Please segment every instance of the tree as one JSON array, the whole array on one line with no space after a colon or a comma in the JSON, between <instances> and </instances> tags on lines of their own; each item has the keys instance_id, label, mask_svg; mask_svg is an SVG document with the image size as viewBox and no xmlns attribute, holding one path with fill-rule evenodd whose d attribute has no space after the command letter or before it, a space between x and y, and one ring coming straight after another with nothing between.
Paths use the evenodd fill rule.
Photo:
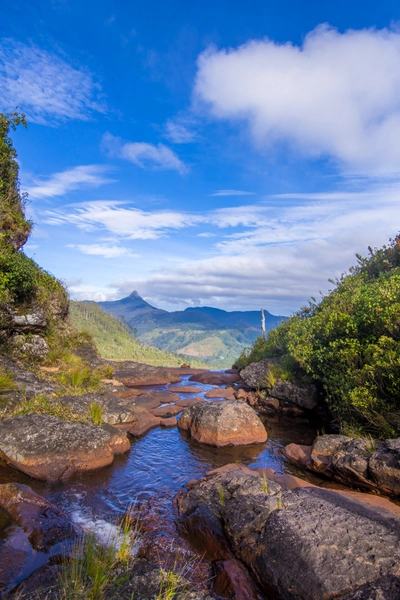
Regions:
<instances>
[{"instance_id":1,"label":"tree","mask_svg":"<svg viewBox=\"0 0 400 600\"><path fill-rule=\"evenodd\" d=\"M0 113L0 249L4 250L7 246L11 246L14 250L18 250L24 245L28 238L32 225L25 217L24 210L26 195L20 193L19 170L19 166L17 160L17 154L9 134L11 129L15 131L20 124L26 127L26 122L24 114L20 113L16 110L8 113Z\"/></svg>"}]
</instances>

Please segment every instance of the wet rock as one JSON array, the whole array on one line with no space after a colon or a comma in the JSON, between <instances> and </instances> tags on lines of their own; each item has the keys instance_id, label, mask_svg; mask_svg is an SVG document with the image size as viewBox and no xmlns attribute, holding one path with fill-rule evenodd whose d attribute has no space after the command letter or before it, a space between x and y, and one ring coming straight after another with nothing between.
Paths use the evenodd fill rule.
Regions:
<instances>
[{"instance_id":1,"label":"wet rock","mask_svg":"<svg viewBox=\"0 0 400 600\"><path fill-rule=\"evenodd\" d=\"M96 470L109 465L113 462L114 453L110 446L111 434L100 427L76 422L65 422L54 416L38 414L27 414L7 419L0 423L0 457L12 466L35 478L43 480L64 480L76 474L87 471Z\"/></svg>"},{"instance_id":2,"label":"wet rock","mask_svg":"<svg viewBox=\"0 0 400 600\"><path fill-rule=\"evenodd\" d=\"M163 418L160 423L160 424L162 427L166 427L168 428L177 426L178 421L177 420L176 418L172 417L168 418Z\"/></svg>"},{"instance_id":3,"label":"wet rock","mask_svg":"<svg viewBox=\"0 0 400 600\"><path fill-rule=\"evenodd\" d=\"M159 426L161 423L161 417L156 417L144 409L140 414L138 420L132 427L128 429L129 434L136 437L143 435L153 428Z\"/></svg>"},{"instance_id":4,"label":"wet rock","mask_svg":"<svg viewBox=\"0 0 400 600\"><path fill-rule=\"evenodd\" d=\"M101 427L109 436L109 445L111 449L114 454L122 454L130 450L131 445L129 440L125 431L121 431L121 430L108 424L103 423Z\"/></svg>"},{"instance_id":5,"label":"wet rock","mask_svg":"<svg viewBox=\"0 0 400 600\"><path fill-rule=\"evenodd\" d=\"M277 483L249 474L247 470L237 468L214 473L187 485L176 497L180 528L185 528L186 535L191 535L190 518L203 512L202 529L210 534L217 528L223 532L227 544L237 559L244 563L267 596L299 600L369 598L398 599L400 554L400 518L384 510L366 505L337 493L313 487L304 487L291 490L282 489ZM372 595L375 590L386 590L385 595ZM198 525L193 532L197 537ZM223 555L219 560L227 560ZM217 518L219 526L214 523Z\"/></svg>"},{"instance_id":6,"label":"wet rock","mask_svg":"<svg viewBox=\"0 0 400 600\"><path fill-rule=\"evenodd\" d=\"M180 400L176 403L176 404L182 408L186 408L192 406L201 402L205 402L204 398L200 397L197 397L193 398L188 398Z\"/></svg>"},{"instance_id":7,"label":"wet rock","mask_svg":"<svg viewBox=\"0 0 400 600\"><path fill-rule=\"evenodd\" d=\"M170 387L170 391L175 393L178 394L182 393L183 394L200 393L202 392L201 388L193 386L173 386L175 387Z\"/></svg>"},{"instance_id":8,"label":"wet rock","mask_svg":"<svg viewBox=\"0 0 400 600\"><path fill-rule=\"evenodd\" d=\"M205 395L206 398L223 398L229 400L234 400L236 397L233 388L224 388L226 389L216 388L218 389L213 389L208 391Z\"/></svg>"},{"instance_id":9,"label":"wet rock","mask_svg":"<svg viewBox=\"0 0 400 600\"><path fill-rule=\"evenodd\" d=\"M182 412L183 408L182 406L172 405L174 406L166 406L154 409L150 411L154 416L159 417L173 417L177 415L181 412Z\"/></svg>"},{"instance_id":10,"label":"wet rock","mask_svg":"<svg viewBox=\"0 0 400 600\"><path fill-rule=\"evenodd\" d=\"M267 433L261 421L254 411L246 404L237 400L233 401L199 403L186 409L181 416L178 424L179 428L188 432L192 438L199 442L216 446L237 445L243 445L266 442Z\"/></svg>"},{"instance_id":11,"label":"wet rock","mask_svg":"<svg viewBox=\"0 0 400 600\"><path fill-rule=\"evenodd\" d=\"M137 410L134 403L129 403L112 395L106 395L90 393L74 396L64 396L59 398L59 402L67 407L76 415L85 418L89 418L92 405L98 405L101 409L101 417L103 422L111 425L129 422L134 422L138 420Z\"/></svg>"},{"instance_id":12,"label":"wet rock","mask_svg":"<svg viewBox=\"0 0 400 600\"><path fill-rule=\"evenodd\" d=\"M179 395L166 390L149 390L142 394L141 398L152 398L159 401L159 404L173 403L179 400Z\"/></svg>"},{"instance_id":13,"label":"wet rock","mask_svg":"<svg viewBox=\"0 0 400 600\"><path fill-rule=\"evenodd\" d=\"M181 381L181 378L177 375L167 370L160 367L154 367L139 363L135 363L129 363L129 367L124 369L115 371L114 378L128 387L159 385L165 385Z\"/></svg>"},{"instance_id":14,"label":"wet rock","mask_svg":"<svg viewBox=\"0 0 400 600\"><path fill-rule=\"evenodd\" d=\"M300 465L350 486L356 486L368 489L380 491L390 495L400 495L400 458L399 439L382 442L375 442L368 438L351 438L340 435L325 435L317 438L311 447L299 446L291 444L285 448L285 454L293 463Z\"/></svg>"},{"instance_id":15,"label":"wet rock","mask_svg":"<svg viewBox=\"0 0 400 600\"><path fill-rule=\"evenodd\" d=\"M45 551L63 539L70 537L74 535L74 531L70 522L56 506L32 490L29 486L16 483L0 484L0 505L10 516L15 523L22 528L27 535L33 547L37 550Z\"/></svg>"},{"instance_id":16,"label":"wet rock","mask_svg":"<svg viewBox=\"0 0 400 600\"><path fill-rule=\"evenodd\" d=\"M237 372L231 373L223 372L210 371L192 375L188 380L192 381L210 385L222 385L226 384L233 383L240 381L240 377Z\"/></svg>"},{"instance_id":17,"label":"wet rock","mask_svg":"<svg viewBox=\"0 0 400 600\"><path fill-rule=\"evenodd\" d=\"M233 558L225 560L217 561L213 562L213 569L214 575L213 582L213 586L216 593L224 598L233 598L236 600L258 600L260 597L260 593L256 585L250 576L248 571L241 562Z\"/></svg>"}]
</instances>

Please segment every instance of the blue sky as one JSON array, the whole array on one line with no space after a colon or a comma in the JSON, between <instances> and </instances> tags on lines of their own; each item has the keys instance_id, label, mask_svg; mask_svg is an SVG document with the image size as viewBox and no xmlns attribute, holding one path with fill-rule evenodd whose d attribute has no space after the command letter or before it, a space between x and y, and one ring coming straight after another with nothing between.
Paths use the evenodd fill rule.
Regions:
<instances>
[{"instance_id":1,"label":"blue sky","mask_svg":"<svg viewBox=\"0 0 400 600\"><path fill-rule=\"evenodd\" d=\"M20 161L22 189L29 192L28 210L35 228L24 251L42 266L67 283L71 298L100 300L121 298L136 288L150 303L171 310L197 305L212 305L231 310L265 308L276 314L288 314L330 287L328 279L338 276L355 262L355 252L366 254L368 246L381 246L400 231L400 6L398 2L226 0L124 2L53 0L38 0L34 2L2 3L0 10L0 110L11 110L17 106L27 114L29 128L13 135Z\"/></svg>"}]
</instances>

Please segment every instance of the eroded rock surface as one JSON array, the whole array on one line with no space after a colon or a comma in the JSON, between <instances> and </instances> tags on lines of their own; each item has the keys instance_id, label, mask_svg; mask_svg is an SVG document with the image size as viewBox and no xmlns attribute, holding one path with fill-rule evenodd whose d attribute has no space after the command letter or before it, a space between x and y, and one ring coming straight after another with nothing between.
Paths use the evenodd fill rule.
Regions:
<instances>
[{"instance_id":1,"label":"eroded rock surface","mask_svg":"<svg viewBox=\"0 0 400 600\"><path fill-rule=\"evenodd\" d=\"M135 407L135 402L128 402L111 395L106 395L90 393L74 396L64 396L59 398L59 402L65 405L76 415L86 418L90 416L92 407L96 405L100 407L102 421L110 425L112 425L129 422L134 422L138 420L137 410Z\"/></svg>"},{"instance_id":2,"label":"eroded rock surface","mask_svg":"<svg viewBox=\"0 0 400 600\"><path fill-rule=\"evenodd\" d=\"M246 566L267 597L302 600L367 599L398 600L400 592L400 518L385 510L366 505L331 491L313 487L303 487L290 490L281 488L277 483L264 479L248 469L233 466L231 470L220 470L186 486L176 497L181 532L192 540L215 560L226 561L232 554Z\"/></svg>"},{"instance_id":3,"label":"eroded rock surface","mask_svg":"<svg viewBox=\"0 0 400 600\"><path fill-rule=\"evenodd\" d=\"M123 369L115 371L114 375L114 379L121 382L128 387L146 386L155 385L166 385L172 383L180 382L181 378L176 374L168 370L161 367L155 367L139 363L130 362L126 362Z\"/></svg>"},{"instance_id":4,"label":"eroded rock surface","mask_svg":"<svg viewBox=\"0 0 400 600\"><path fill-rule=\"evenodd\" d=\"M223 372L208 371L193 375L188 379L191 381L197 382L210 385L222 385L226 384L233 383L240 381L240 377L238 372L229 373Z\"/></svg>"},{"instance_id":5,"label":"eroded rock surface","mask_svg":"<svg viewBox=\"0 0 400 600\"><path fill-rule=\"evenodd\" d=\"M64 480L78 473L99 469L112 463L114 455L113 447L115 443L110 433L101 427L75 422L65 422L54 416L38 414L27 414L10 418L0 423L0 457L9 464L35 478L43 480Z\"/></svg>"},{"instance_id":6,"label":"eroded rock surface","mask_svg":"<svg viewBox=\"0 0 400 600\"><path fill-rule=\"evenodd\" d=\"M201 443L217 446L236 445L243 445L266 442L267 438L267 433L263 424L252 408L239 400L219 402L202 402L188 408L182 413L178 423L179 428L188 432L192 438Z\"/></svg>"},{"instance_id":7,"label":"eroded rock surface","mask_svg":"<svg viewBox=\"0 0 400 600\"><path fill-rule=\"evenodd\" d=\"M345 484L383 492L390 495L400 495L400 438L383 442L372 440L368 438L352 438L341 435L325 435L316 438L311 447L299 446L292 444L285 447L285 454L294 464L298 464L312 471L318 472Z\"/></svg>"}]
</instances>

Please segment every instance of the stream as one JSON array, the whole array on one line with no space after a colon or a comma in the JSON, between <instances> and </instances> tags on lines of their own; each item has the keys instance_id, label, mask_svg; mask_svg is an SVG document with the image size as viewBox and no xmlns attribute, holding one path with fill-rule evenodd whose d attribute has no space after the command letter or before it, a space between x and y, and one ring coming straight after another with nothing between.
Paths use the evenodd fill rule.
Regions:
<instances>
[{"instance_id":1,"label":"stream","mask_svg":"<svg viewBox=\"0 0 400 600\"><path fill-rule=\"evenodd\" d=\"M298 475L320 485L328 485L326 481L299 471L284 458L283 449L287 443L311 444L317 434L317 426L305 419L273 416L262 418L268 432L267 443L248 446L217 448L196 443L177 428L156 428L139 438L131 438L131 450L124 455L116 456L112 466L62 483L53 483L37 481L16 470L6 467L0 467L0 483L12 481L29 485L37 492L61 508L74 523L93 533L102 541L109 539L119 518L131 508L139 511L144 522L143 536L147 535L147 555L163 563L168 563L177 551L181 552L183 561L193 554L188 543L178 537L174 523L173 497L180 488L190 480L200 478L209 470L230 463L242 463L251 467L262 467L274 469L278 473L289 473ZM24 569L11 584L19 583L49 559L48 555L32 550ZM0 519L0 544L17 543L20 528L9 524L3 515ZM216 386L195 383L200 393L192 394L179 394L181 399L203 395ZM182 382L173 386L193 385L188 376L182 376ZM168 389L168 386L152 386L144 389ZM204 577L204 568L200 577Z\"/></svg>"}]
</instances>

